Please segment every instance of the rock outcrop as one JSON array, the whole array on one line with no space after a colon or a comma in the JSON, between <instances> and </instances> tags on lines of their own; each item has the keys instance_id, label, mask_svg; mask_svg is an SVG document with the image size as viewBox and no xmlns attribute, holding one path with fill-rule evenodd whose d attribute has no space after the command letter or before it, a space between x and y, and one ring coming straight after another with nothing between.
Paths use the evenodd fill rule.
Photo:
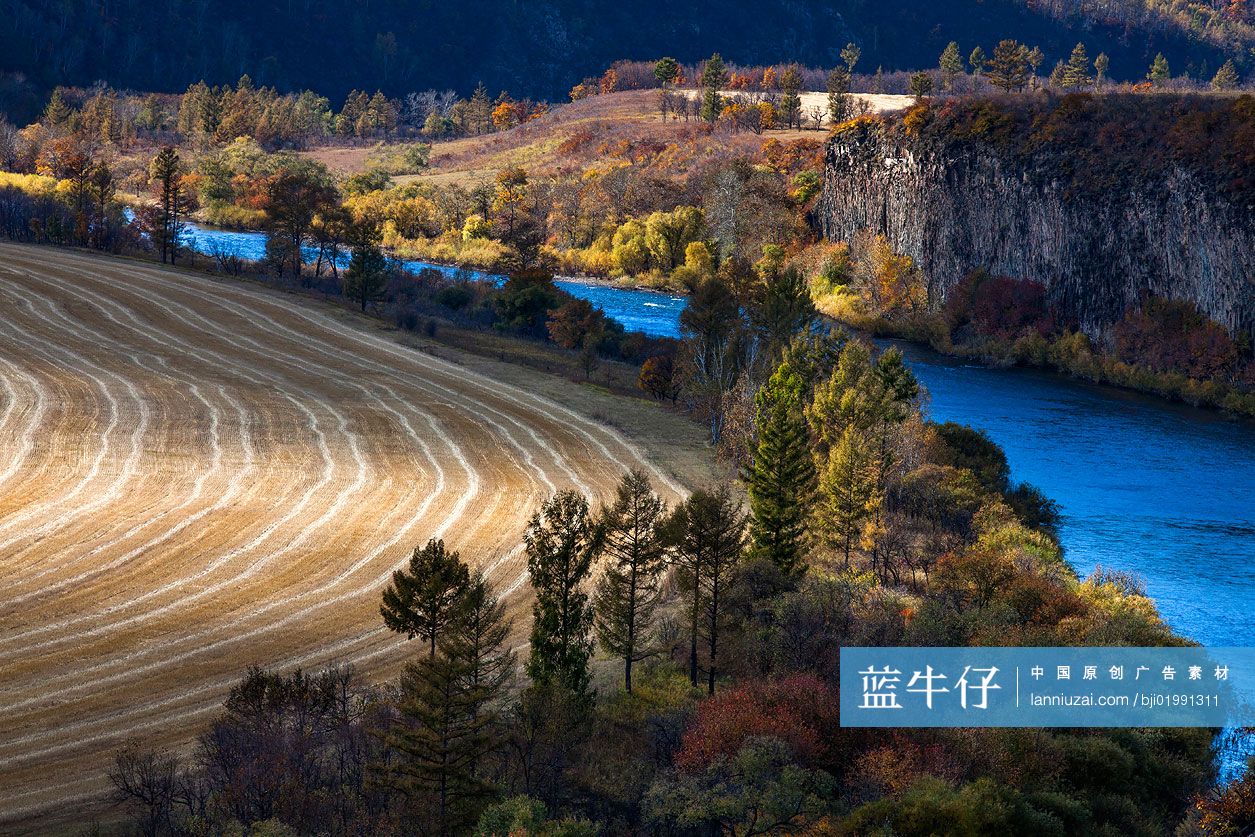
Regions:
<instances>
[{"instance_id":1,"label":"rock outcrop","mask_svg":"<svg viewBox=\"0 0 1255 837\"><path fill-rule=\"evenodd\" d=\"M1255 333L1255 208L1176 160L1150 167L1126 160L1120 176L1098 179L1101 188L1078 188L1078 162L1067 150L1032 141L1021 148L1005 141L973 139L970 133L953 142L937 132L907 130L901 119L862 119L837 132L828 144L823 190L815 210L815 220L826 239L852 240L863 231L884 235L896 250L912 257L928 277L931 305L942 305L949 290L973 269L1043 282L1054 306L1090 334L1099 334L1147 295L1190 301L1233 333ZM1095 169L1093 153L1082 164Z\"/></svg>"}]
</instances>

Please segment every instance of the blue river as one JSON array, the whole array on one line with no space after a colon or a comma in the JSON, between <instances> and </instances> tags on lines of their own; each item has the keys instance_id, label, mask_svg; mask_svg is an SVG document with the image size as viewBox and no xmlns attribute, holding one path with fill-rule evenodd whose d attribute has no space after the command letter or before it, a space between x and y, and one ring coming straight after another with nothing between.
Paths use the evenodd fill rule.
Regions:
<instances>
[{"instance_id":1,"label":"blue river","mask_svg":"<svg viewBox=\"0 0 1255 837\"><path fill-rule=\"evenodd\" d=\"M1097 566L1130 571L1142 577L1166 620L1182 634L1209 646L1255 645L1255 423L1231 421L1218 414L1120 390L1073 381L1045 371L991 368L954 360L905 343L901 347L927 391L927 409L933 420L961 422L984 430L1005 449L1015 480L1032 482L1059 503L1064 517L1060 533L1069 560L1084 577ZM685 298L573 280L559 280L558 284L573 295L590 300L630 330L665 336L676 336ZM188 232L193 248L206 253L222 247L244 258L259 259L264 253L264 238L260 233L224 231L195 227ZM451 273L453 268L409 261L408 269L434 268ZM500 281L500 277L470 272L473 278Z\"/></svg>"}]
</instances>

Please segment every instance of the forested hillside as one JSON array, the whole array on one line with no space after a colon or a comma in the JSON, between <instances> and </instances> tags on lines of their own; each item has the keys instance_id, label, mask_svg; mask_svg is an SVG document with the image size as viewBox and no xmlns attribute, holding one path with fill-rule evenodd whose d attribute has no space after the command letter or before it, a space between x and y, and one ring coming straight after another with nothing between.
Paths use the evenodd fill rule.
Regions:
<instances>
[{"instance_id":1,"label":"forested hillside","mask_svg":"<svg viewBox=\"0 0 1255 837\"><path fill-rule=\"evenodd\" d=\"M733 61L751 63L790 61L831 66L847 41L860 44L866 70L929 67L951 39L988 48L1005 36L1039 44L1053 63L1082 38L1109 55L1114 78L1140 78L1156 52L1162 51L1176 68L1209 77L1228 55L1249 63L1255 42L1251 10L1243 0L1197 0L1182 2L1116 0L1097 9L1090 3L1004 0L872 4L857 0L802 0L790 3L696 3L649 10L633 4L586 0L546 0L524 3L489 0L468 3L320 0L269 4L224 0L174 0L168 3L0 0L0 109L17 118L30 118L37 97L55 85L87 85L101 79L115 86L174 92L202 78L211 84L233 82L246 71L259 83L285 89L309 87L338 99L354 88L382 89L394 97L412 90L450 87L466 94L481 80L494 91L505 88L518 95L563 99L572 79L598 72L617 58L651 59L665 53L690 62L718 50Z\"/></svg>"}]
</instances>

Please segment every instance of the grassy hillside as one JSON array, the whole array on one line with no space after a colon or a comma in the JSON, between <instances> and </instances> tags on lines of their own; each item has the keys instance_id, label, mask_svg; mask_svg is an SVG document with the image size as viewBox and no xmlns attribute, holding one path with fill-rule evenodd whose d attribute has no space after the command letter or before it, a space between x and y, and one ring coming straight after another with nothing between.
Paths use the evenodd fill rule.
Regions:
<instances>
[{"instance_id":1,"label":"grassy hillside","mask_svg":"<svg viewBox=\"0 0 1255 837\"><path fill-rule=\"evenodd\" d=\"M491 180L502 169L519 165L535 176L559 176L578 173L607 158L636 153L653 156L669 144L686 145L685 155L694 160L709 156L756 155L765 141L822 140L827 135L812 129L771 130L765 134L713 132L700 121L662 121L659 116L657 91L635 90L590 97L553 110L540 117L500 133L464 137L433 145L429 167L420 174L395 176L396 184L425 183L437 186L456 184L469 187ZM304 156L320 161L338 176L346 177L368 171L389 146L328 146L305 151ZM877 111L891 110L911 102L910 97L856 94L855 98ZM804 106L827 100L825 94L804 93ZM686 168L681 160L668 169L681 174Z\"/></svg>"}]
</instances>

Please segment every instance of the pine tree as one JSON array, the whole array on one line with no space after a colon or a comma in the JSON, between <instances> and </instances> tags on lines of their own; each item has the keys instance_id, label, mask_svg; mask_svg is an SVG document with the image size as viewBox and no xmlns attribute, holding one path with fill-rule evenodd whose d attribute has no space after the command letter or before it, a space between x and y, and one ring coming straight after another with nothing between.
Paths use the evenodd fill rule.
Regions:
<instances>
[{"instance_id":1,"label":"pine tree","mask_svg":"<svg viewBox=\"0 0 1255 837\"><path fill-rule=\"evenodd\" d=\"M1030 70L1030 75L1035 88L1037 84L1038 71L1045 57L1043 52L1039 47L1035 46L1027 53L1027 59Z\"/></svg>"},{"instance_id":2,"label":"pine tree","mask_svg":"<svg viewBox=\"0 0 1255 837\"><path fill-rule=\"evenodd\" d=\"M926 72L921 71L913 73L910 77L909 82L910 91L917 103L932 94L933 89L933 80L931 75Z\"/></svg>"},{"instance_id":3,"label":"pine tree","mask_svg":"<svg viewBox=\"0 0 1255 837\"><path fill-rule=\"evenodd\" d=\"M177 150L172 146L164 146L151 161L149 175L158 203L156 221L149 233L151 238L159 247L163 263L176 264L185 223L184 219L192 208L191 197L183 186L184 169Z\"/></svg>"},{"instance_id":4,"label":"pine tree","mask_svg":"<svg viewBox=\"0 0 1255 837\"><path fill-rule=\"evenodd\" d=\"M698 685L698 638L704 632L706 646L708 694L714 694L718 665L718 643L726 616L726 585L743 552L746 518L726 485L714 491L700 490L693 493L666 521L662 530L672 559L678 570L680 586L686 599L685 605L690 617L690 679L693 686Z\"/></svg>"},{"instance_id":5,"label":"pine tree","mask_svg":"<svg viewBox=\"0 0 1255 837\"><path fill-rule=\"evenodd\" d=\"M442 539L432 539L424 546L413 551L408 568L394 571L392 582L383 594L381 614L388 628L411 638L422 637L428 642L430 659L436 656L438 644L447 626L458 617L469 583L469 571L456 552L448 552Z\"/></svg>"},{"instance_id":6,"label":"pine tree","mask_svg":"<svg viewBox=\"0 0 1255 837\"><path fill-rule=\"evenodd\" d=\"M1014 90L1023 90L1027 83L1029 70L1027 48L1019 42L1005 38L995 47L992 59L987 64L986 75L990 83L1006 92Z\"/></svg>"},{"instance_id":7,"label":"pine tree","mask_svg":"<svg viewBox=\"0 0 1255 837\"><path fill-rule=\"evenodd\" d=\"M359 303L362 313L366 311L368 303L380 301L384 298L388 277L387 259L378 245L372 240L358 240L352 248L349 264L344 275L344 291L346 298Z\"/></svg>"},{"instance_id":8,"label":"pine tree","mask_svg":"<svg viewBox=\"0 0 1255 837\"><path fill-rule=\"evenodd\" d=\"M800 92L803 82L801 72L796 64L790 64L780 76L780 84L782 92L781 109L787 127L801 127L801 105Z\"/></svg>"},{"instance_id":9,"label":"pine tree","mask_svg":"<svg viewBox=\"0 0 1255 837\"><path fill-rule=\"evenodd\" d=\"M718 120L723 108L723 102L719 92L726 84L728 79L725 65L719 53L714 53L706 63L701 76L702 103L700 110L700 116L704 121L712 123Z\"/></svg>"},{"instance_id":10,"label":"pine tree","mask_svg":"<svg viewBox=\"0 0 1255 837\"><path fill-rule=\"evenodd\" d=\"M1072 51L1064 69L1062 81L1064 86L1069 88L1082 87L1092 84L1093 79L1090 73L1090 65L1087 53L1083 43L1078 42Z\"/></svg>"},{"instance_id":11,"label":"pine tree","mask_svg":"<svg viewBox=\"0 0 1255 837\"><path fill-rule=\"evenodd\" d=\"M73 109L65 102L62 87L55 87L43 114L43 122L50 128L57 130L69 127L69 123L73 115Z\"/></svg>"},{"instance_id":12,"label":"pine tree","mask_svg":"<svg viewBox=\"0 0 1255 837\"><path fill-rule=\"evenodd\" d=\"M482 82L476 87L469 104L468 113L468 126L472 132L478 135L486 132L490 129L493 104L487 89Z\"/></svg>"},{"instance_id":13,"label":"pine tree","mask_svg":"<svg viewBox=\"0 0 1255 837\"><path fill-rule=\"evenodd\" d=\"M656 62L653 71L653 75L661 87L666 88L674 84L680 73L680 68L678 63L674 58L668 57L663 57Z\"/></svg>"},{"instance_id":14,"label":"pine tree","mask_svg":"<svg viewBox=\"0 0 1255 837\"><path fill-rule=\"evenodd\" d=\"M659 596L659 578L663 565L663 548L658 531L665 509L643 472L633 471L620 482L614 504L603 511L597 523L600 552L607 560L605 570L597 585L594 602L596 632L602 649L624 661L624 689L632 693L632 665L654 653L653 619Z\"/></svg>"},{"instance_id":15,"label":"pine tree","mask_svg":"<svg viewBox=\"0 0 1255 837\"><path fill-rule=\"evenodd\" d=\"M901 423L912 413L915 400L919 394L919 386L918 381L907 365L903 353L896 347L891 347L880 354L876 361L874 374L881 394L881 421L896 424Z\"/></svg>"},{"instance_id":16,"label":"pine tree","mask_svg":"<svg viewBox=\"0 0 1255 837\"><path fill-rule=\"evenodd\" d=\"M1234 89L1238 86L1239 78L1236 67L1232 59L1229 59L1221 66L1211 81L1211 87L1216 90L1221 91Z\"/></svg>"},{"instance_id":17,"label":"pine tree","mask_svg":"<svg viewBox=\"0 0 1255 837\"><path fill-rule=\"evenodd\" d=\"M862 340L850 340L841 350L835 366L826 380L820 381L815 388L811 402L806 408L806 414L811 430L818 467L822 469L827 461L828 449L836 445L846 427L852 425L864 431L873 424L876 410L875 399L869 396L872 368L869 347Z\"/></svg>"},{"instance_id":18,"label":"pine tree","mask_svg":"<svg viewBox=\"0 0 1255 837\"><path fill-rule=\"evenodd\" d=\"M482 697L487 700L503 693L514 675L514 652L504 647L511 631L511 622L506 618L504 608L481 571L476 571L470 578L457 611L448 629L444 642L450 655L465 662L467 686L485 693Z\"/></svg>"},{"instance_id":19,"label":"pine tree","mask_svg":"<svg viewBox=\"0 0 1255 837\"><path fill-rule=\"evenodd\" d=\"M752 556L773 562L786 577L798 578L805 570L807 518L815 489L815 472L803 410L804 384L800 376L786 363L780 366L756 397L758 440L753 459L745 474L751 514L749 526Z\"/></svg>"},{"instance_id":20,"label":"pine tree","mask_svg":"<svg viewBox=\"0 0 1255 837\"><path fill-rule=\"evenodd\" d=\"M864 523L871 517L876 498L876 469L872 449L862 432L852 426L846 426L837 443L830 451L827 463L820 480L817 525L830 547L842 554L845 568L849 568L852 548L859 538Z\"/></svg>"},{"instance_id":21,"label":"pine tree","mask_svg":"<svg viewBox=\"0 0 1255 837\"><path fill-rule=\"evenodd\" d=\"M581 699L590 698L588 664L592 649L593 613L583 586L589 575L595 548L587 501L575 491L561 491L544 504L532 518L525 534L525 545L531 582L536 598L532 608L531 652L526 667L529 676L537 686L563 688Z\"/></svg>"},{"instance_id":22,"label":"pine tree","mask_svg":"<svg viewBox=\"0 0 1255 837\"><path fill-rule=\"evenodd\" d=\"M805 275L795 267L780 269L772 267L759 272L765 274L762 285L755 288L754 303L751 307L750 318L761 340L767 357L775 360L797 334L808 332L819 317Z\"/></svg>"},{"instance_id":23,"label":"pine tree","mask_svg":"<svg viewBox=\"0 0 1255 837\"><path fill-rule=\"evenodd\" d=\"M221 124L223 115L223 92L219 87L207 88L204 94L197 101L197 124L202 140L207 142L214 139Z\"/></svg>"},{"instance_id":24,"label":"pine tree","mask_svg":"<svg viewBox=\"0 0 1255 837\"><path fill-rule=\"evenodd\" d=\"M964 73L964 66L958 43L951 40L939 57L939 67L941 75L943 89L948 91L952 89L956 78Z\"/></svg>"},{"instance_id":25,"label":"pine tree","mask_svg":"<svg viewBox=\"0 0 1255 837\"><path fill-rule=\"evenodd\" d=\"M1067 71L1067 67L1064 61L1060 59L1052 70L1048 78L1049 85L1053 88L1063 88L1065 85L1065 76Z\"/></svg>"},{"instance_id":26,"label":"pine tree","mask_svg":"<svg viewBox=\"0 0 1255 837\"><path fill-rule=\"evenodd\" d=\"M1155 58L1149 71L1146 77L1156 86L1162 86L1168 82L1171 77L1170 68L1168 62L1162 53L1158 53Z\"/></svg>"},{"instance_id":27,"label":"pine tree","mask_svg":"<svg viewBox=\"0 0 1255 837\"><path fill-rule=\"evenodd\" d=\"M103 161L96 164L91 171L91 177L88 188L96 221L92 225L92 245L103 248L106 244L105 237L108 231L107 215L109 206L113 203L116 190L116 182L114 171Z\"/></svg>"},{"instance_id":28,"label":"pine tree","mask_svg":"<svg viewBox=\"0 0 1255 837\"><path fill-rule=\"evenodd\" d=\"M447 626L447 633L437 652L408 667L401 680L401 722L392 733L391 742L400 755L396 766L400 787L415 804L417 814L429 818L429 831L443 835L465 832L495 791L482 765L486 757L500 747L504 739L499 713L513 668L513 655L502 648L510 632L502 607L479 572L464 586L462 603Z\"/></svg>"},{"instance_id":29,"label":"pine tree","mask_svg":"<svg viewBox=\"0 0 1255 837\"><path fill-rule=\"evenodd\" d=\"M849 92L850 88L850 73L843 67L837 67L830 72L826 81L828 111L830 123L835 125L846 120L850 114Z\"/></svg>"}]
</instances>

